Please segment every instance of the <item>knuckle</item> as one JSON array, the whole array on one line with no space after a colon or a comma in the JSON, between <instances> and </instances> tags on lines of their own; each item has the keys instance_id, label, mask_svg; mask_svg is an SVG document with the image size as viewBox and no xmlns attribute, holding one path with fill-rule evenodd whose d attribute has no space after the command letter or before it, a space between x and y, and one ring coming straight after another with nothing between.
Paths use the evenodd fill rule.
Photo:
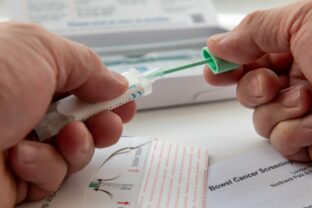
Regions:
<instances>
[{"instance_id":1,"label":"knuckle","mask_svg":"<svg viewBox=\"0 0 312 208\"><path fill-rule=\"evenodd\" d=\"M245 28L250 28L250 26L259 26L259 22L260 24L263 20L264 22L264 18L266 15L266 11L264 10L257 10L255 11L254 11L248 14L243 20L241 24L245 26L247 27Z\"/></svg>"},{"instance_id":2,"label":"knuckle","mask_svg":"<svg viewBox=\"0 0 312 208\"><path fill-rule=\"evenodd\" d=\"M307 113L310 109L312 104L312 96L310 90L309 88L308 90L308 86L300 85L298 91L299 91L298 102L298 107L300 115Z\"/></svg>"},{"instance_id":3,"label":"knuckle","mask_svg":"<svg viewBox=\"0 0 312 208\"><path fill-rule=\"evenodd\" d=\"M289 20L290 20L288 23L289 32L291 35L294 34L299 31L302 26L309 20L311 19L312 15L311 8L312 10L312 2L310 1L304 1L295 5L296 6L294 9L294 6L290 6L286 9L292 12L288 12L291 14Z\"/></svg>"},{"instance_id":4,"label":"knuckle","mask_svg":"<svg viewBox=\"0 0 312 208\"><path fill-rule=\"evenodd\" d=\"M242 21L242 25L243 29L252 35L252 39L258 47L262 51L270 50L273 44L281 45L281 47L285 47L287 45L288 41L287 37L284 32L285 25L284 23L288 18L281 10L277 9L273 9L269 10L258 10L253 12L246 16L246 18ZM263 33L269 33L266 31L270 31L270 35L263 35Z\"/></svg>"},{"instance_id":5,"label":"knuckle","mask_svg":"<svg viewBox=\"0 0 312 208\"><path fill-rule=\"evenodd\" d=\"M287 32L289 35L291 46L291 50L295 52L304 51L309 50L311 44L308 44L310 39L310 23L312 19L312 2L310 1L302 1L297 3L296 3L295 7L293 6L288 9L290 15L289 16L289 21L287 21ZM304 35L307 34L309 35Z\"/></svg>"},{"instance_id":6,"label":"knuckle","mask_svg":"<svg viewBox=\"0 0 312 208\"><path fill-rule=\"evenodd\" d=\"M71 68L78 69L82 67L82 68L87 69L83 72L85 73L85 78L89 77L92 73L94 71L99 71L103 70L102 63L101 59L98 56L91 48L85 46L78 43L75 43L69 42L75 45L75 47L72 47L73 53L75 54L70 54L72 55L67 58L72 58L72 56L77 57L79 57L79 61L75 62L77 63L72 63L72 61L70 60L66 61L73 64L74 66ZM76 65L79 64L80 66Z\"/></svg>"},{"instance_id":7,"label":"knuckle","mask_svg":"<svg viewBox=\"0 0 312 208\"><path fill-rule=\"evenodd\" d=\"M297 125L293 122L295 121L287 120L285 121L279 122L273 129L271 134L270 139L275 141L275 146L292 146L296 143L296 139L297 137L295 136L296 132L296 127Z\"/></svg>"},{"instance_id":8,"label":"knuckle","mask_svg":"<svg viewBox=\"0 0 312 208\"><path fill-rule=\"evenodd\" d=\"M280 91L279 95L276 99L280 106L284 109L289 109L288 114L290 115L287 117L294 117L301 116L307 112L311 107L312 101L310 91L307 86L302 85L298 85L300 86L296 86L285 89L281 91Z\"/></svg>"}]
</instances>

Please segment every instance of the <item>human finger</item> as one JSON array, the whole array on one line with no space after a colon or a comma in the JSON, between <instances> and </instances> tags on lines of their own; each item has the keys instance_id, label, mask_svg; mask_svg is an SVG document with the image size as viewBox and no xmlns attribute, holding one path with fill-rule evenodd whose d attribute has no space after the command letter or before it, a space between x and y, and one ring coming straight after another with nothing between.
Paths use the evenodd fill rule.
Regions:
<instances>
[{"instance_id":1,"label":"human finger","mask_svg":"<svg viewBox=\"0 0 312 208\"><path fill-rule=\"evenodd\" d=\"M128 103L123 105L111 111L117 114L121 119L123 123L126 123L130 121L134 116L136 112L136 106L135 102L130 102Z\"/></svg>"},{"instance_id":2,"label":"human finger","mask_svg":"<svg viewBox=\"0 0 312 208\"><path fill-rule=\"evenodd\" d=\"M233 71L228 72L216 75L212 73L210 69L209 69L207 65L204 70L204 76L208 83L218 86L224 86L234 84L238 82L242 77L243 76L250 71L261 68L267 68L277 73L278 74L284 74L288 73L293 61L293 56L289 53L282 53L280 54L266 54L254 62L242 65L242 67Z\"/></svg>"},{"instance_id":3,"label":"human finger","mask_svg":"<svg viewBox=\"0 0 312 208\"><path fill-rule=\"evenodd\" d=\"M275 73L268 69L263 68L252 71L248 72L238 83L237 88L237 97L241 104L247 107L252 108L261 105L270 101L276 96L281 88L281 84L279 78Z\"/></svg>"},{"instance_id":4,"label":"human finger","mask_svg":"<svg viewBox=\"0 0 312 208\"><path fill-rule=\"evenodd\" d=\"M204 72L204 77L207 82L212 85L217 86L226 86L231 85L237 83L239 79L243 76L244 72L243 68L238 69L224 73L218 74L214 74L207 65L206 67L205 65Z\"/></svg>"},{"instance_id":5,"label":"human finger","mask_svg":"<svg viewBox=\"0 0 312 208\"><path fill-rule=\"evenodd\" d=\"M291 52L295 59L298 63L309 81L312 82L312 73L310 69L312 66L312 62L310 58L311 54L311 42L309 22L312 21L311 15L312 3L311 1L298 1L287 6L269 10L257 11L250 14L231 32L211 37L208 41L208 45L211 52L218 57L238 64L247 64L255 61L265 54L272 53L284 53Z\"/></svg>"},{"instance_id":6,"label":"human finger","mask_svg":"<svg viewBox=\"0 0 312 208\"><path fill-rule=\"evenodd\" d=\"M257 132L264 137L269 138L273 129L277 124L286 120L292 120L304 116L308 112L311 107L312 103L312 99L311 94L308 89L304 86L294 86L287 89L281 91L278 95L273 101L260 106L254 111L253 120L254 125Z\"/></svg>"},{"instance_id":7,"label":"human finger","mask_svg":"<svg viewBox=\"0 0 312 208\"><path fill-rule=\"evenodd\" d=\"M85 122L94 139L95 146L101 148L110 146L116 143L120 137L122 132L122 120L118 115L111 111L103 111L98 114L90 118Z\"/></svg>"},{"instance_id":8,"label":"human finger","mask_svg":"<svg viewBox=\"0 0 312 208\"><path fill-rule=\"evenodd\" d=\"M56 144L57 148L63 157L66 161L68 165L68 169L67 174L71 174L76 172L80 170L88 164L92 158L95 149L94 144L93 137L89 131L83 123L79 122L73 122L62 129L56 137Z\"/></svg>"},{"instance_id":9,"label":"human finger","mask_svg":"<svg viewBox=\"0 0 312 208\"><path fill-rule=\"evenodd\" d=\"M292 66L293 62L293 57L291 53L287 52L288 53L274 53L266 54L254 62L246 64L244 64L244 70L247 72L260 68L267 68L273 71L278 74L285 74L289 72Z\"/></svg>"},{"instance_id":10,"label":"human finger","mask_svg":"<svg viewBox=\"0 0 312 208\"><path fill-rule=\"evenodd\" d=\"M47 144L30 141L23 141L9 151L9 157L10 165L13 171L18 178L27 182L28 186L27 196L25 195L26 199L31 201L40 199L57 190L66 175L67 171L67 166L66 162L58 152L51 145Z\"/></svg>"},{"instance_id":11,"label":"human finger","mask_svg":"<svg viewBox=\"0 0 312 208\"><path fill-rule=\"evenodd\" d=\"M277 150L282 154L289 159L296 161L303 162L312 161L312 141L311 137L312 133L312 116L310 115L305 116L307 117L290 120L283 121L276 125L270 137L273 146Z\"/></svg>"}]
</instances>

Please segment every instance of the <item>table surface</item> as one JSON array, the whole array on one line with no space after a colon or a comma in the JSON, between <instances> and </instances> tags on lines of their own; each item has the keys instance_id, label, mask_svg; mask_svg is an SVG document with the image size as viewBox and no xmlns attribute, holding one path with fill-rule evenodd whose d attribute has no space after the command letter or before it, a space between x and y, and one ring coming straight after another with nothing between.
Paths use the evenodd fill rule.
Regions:
<instances>
[{"instance_id":1,"label":"table surface","mask_svg":"<svg viewBox=\"0 0 312 208\"><path fill-rule=\"evenodd\" d=\"M247 152L260 148L269 144L266 140L257 135L252 124L252 110L243 108L236 100L208 103L197 105L184 106L139 112L133 121L126 125L122 135L150 137L174 142L182 144L200 146L209 149L210 155L210 162L213 163ZM247 13L257 9L265 9L285 4L294 1L288 0L253 0L214 0L221 24L230 29L234 27ZM0 0L0 21L7 19L6 11L2 0Z\"/></svg>"},{"instance_id":2,"label":"table surface","mask_svg":"<svg viewBox=\"0 0 312 208\"><path fill-rule=\"evenodd\" d=\"M257 135L253 127L252 120L252 110L243 108L236 100L209 103L197 105L183 106L164 109L151 110L147 111L139 112L132 122L126 125L124 129L123 135L132 136L139 136L155 138L182 144L193 145L208 148L211 162L213 163L222 160L268 145L268 141Z\"/></svg>"}]
</instances>

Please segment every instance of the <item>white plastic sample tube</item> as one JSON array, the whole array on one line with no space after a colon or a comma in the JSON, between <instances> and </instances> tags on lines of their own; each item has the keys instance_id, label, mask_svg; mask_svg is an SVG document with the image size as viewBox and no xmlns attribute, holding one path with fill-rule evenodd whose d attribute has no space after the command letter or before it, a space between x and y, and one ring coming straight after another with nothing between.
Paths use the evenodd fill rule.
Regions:
<instances>
[{"instance_id":1,"label":"white plastic sample tube","mask_svg":"<svg viewBox=\"0 0 312 208\"><path fill-rule=\"evenodd\" d=\"M114 99L108 101L96 103L88 103L77 98L76 96L72 95L56 102L51 105L46 114L40 122L35 129L34 129L40 141L43 141L57 134L61 128L73 121L84 121L94 115L104 110L111 110L116 108L122 105L138 98L142 96L148 95L152 93L152 84L155 80L147 78L136 70L131 68L130 70L122 74L128 81L129 85L128 89L125 93L118 97Z\"/></svg>"}]
</instances>

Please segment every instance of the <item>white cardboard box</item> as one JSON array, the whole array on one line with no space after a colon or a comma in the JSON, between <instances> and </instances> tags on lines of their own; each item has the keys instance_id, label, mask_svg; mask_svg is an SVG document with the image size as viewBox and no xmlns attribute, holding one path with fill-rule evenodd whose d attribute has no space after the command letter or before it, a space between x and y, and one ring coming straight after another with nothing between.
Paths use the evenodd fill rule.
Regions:
<instances>
[{"instance_id":1,"label":"white cardboard box","mask_svg":"<svg viewBox=\"0 0 312 208\"><path fill-rule=\"evenodd\" d=\"M37 22L52 31L93 48L103 59L104 63L111 69L120 72L126 71L131 67L148 68L157 67L165 67L184 64L201 59L200 54L201 48L205 46L208 37L213 34L226 31L219 26L216 13L211 2L206 0L175 0L171 1L159 0L104 0L76 1L48 0L44 1L36 0L11 0L7 2L12 20ZM234 97L235 91L233 87L226 87L218 88L210 86L206 83L202 75L203 66L173 75L158 81L155 85L152 95L142 98L138 102L138 109L146 109L228 99ZM167 54L180 54L178 59L158 60L156 56L163 56ZM106 64L113 60L127 60L131 63L114 64ZM184 51L193 53L193 58L182 59ZM136 61L143 59L143 62Z\"/></svg>"}]
</instances>

